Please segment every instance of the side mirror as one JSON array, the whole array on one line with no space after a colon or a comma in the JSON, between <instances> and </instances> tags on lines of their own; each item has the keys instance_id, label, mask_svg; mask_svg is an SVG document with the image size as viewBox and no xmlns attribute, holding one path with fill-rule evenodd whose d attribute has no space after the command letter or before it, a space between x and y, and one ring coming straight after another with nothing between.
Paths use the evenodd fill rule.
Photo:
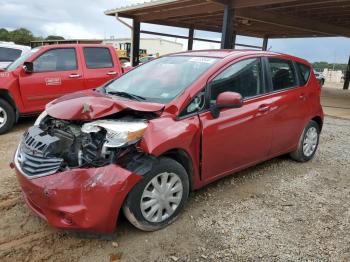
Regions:
<instances>
[{"instance_id":1,"label":"side mirror","mask_svg":"<svg viewBox=\"0 0 350 262\"><path fill-rule=\"evenodd\" d=\"M34 66L32 62L24 62L23 67L24 71L27 73L33 73L34 71Z\"/></svg>"},{"instance_id":2,"label":"side mirror","mask_svg":"<svg viewBox=\"0 0 350 262\"><path fill-rule=\"evenodd\" d=\"M219 117L220 111L220 109L225 108L239 108L243 106L243 99L241 95L241 94L234 92L224 92L220 94L219 94L216 101L216 104L211 107L211 112L214 118L215 118Z\"/></svg>"}]
</instances>

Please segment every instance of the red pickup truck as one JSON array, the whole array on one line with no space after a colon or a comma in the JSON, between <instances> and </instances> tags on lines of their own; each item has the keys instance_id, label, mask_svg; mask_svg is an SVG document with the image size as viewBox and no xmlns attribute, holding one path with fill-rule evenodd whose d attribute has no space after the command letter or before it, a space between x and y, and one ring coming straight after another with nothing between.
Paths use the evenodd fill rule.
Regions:
<instances>
[{"instance_id":1,"label":"red pickup truck","mask_svg":"<svg viewBox=\"0 0 350 262\"><path fill-rule=\"evenodd\" d=\"M4 70L0 71L0 134L4 133L10 129L17 121L20 116L24 116L36 114L44 110L45 105L52 100L65 94L79 90L95 88L121 75L123 71L116 53L113 47L100 44L61 44L59 45L48 45L35 48L19 58L11 64Z\"/></svg>"}]
</instances>

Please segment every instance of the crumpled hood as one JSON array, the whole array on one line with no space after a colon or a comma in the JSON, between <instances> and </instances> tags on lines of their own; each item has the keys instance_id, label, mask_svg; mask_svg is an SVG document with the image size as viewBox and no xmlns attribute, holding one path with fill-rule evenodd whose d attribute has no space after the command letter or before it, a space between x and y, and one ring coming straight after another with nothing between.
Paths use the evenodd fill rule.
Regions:
<instances>
[{"instance_id":1,"label":"crumpled hood","mask_svg":"<svg viewBox=\"0 0 350 262\"><path fill-rule=\"evenodd\" d=\"M143 112L160 112L164 109L164 105L160 104L126 100L113 97L96 91L88 90L69 94L59 98L46 105L46 110L49 115L55 118L65 120L91 120L96 119L120 112L124 110L131 110Z\"/></svg>"}]
</instances>

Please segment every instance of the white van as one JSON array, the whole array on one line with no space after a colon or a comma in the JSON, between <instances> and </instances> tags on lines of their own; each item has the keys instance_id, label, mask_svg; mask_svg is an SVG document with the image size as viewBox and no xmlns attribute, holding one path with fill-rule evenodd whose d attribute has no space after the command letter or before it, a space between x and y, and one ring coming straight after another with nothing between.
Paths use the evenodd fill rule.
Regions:
<instances>
[{"instance_id":1,"label":"white van","mask_svg":"<svg viewBox=\"0 0 350 262\"><path fill-rule=\"evenodd\" d=\"M11 63L19 57L30 50L30 47L22 45L17 45L12 42L0 42L0 69L4 69L5 68Z\"/></svg>"}]
</instances>

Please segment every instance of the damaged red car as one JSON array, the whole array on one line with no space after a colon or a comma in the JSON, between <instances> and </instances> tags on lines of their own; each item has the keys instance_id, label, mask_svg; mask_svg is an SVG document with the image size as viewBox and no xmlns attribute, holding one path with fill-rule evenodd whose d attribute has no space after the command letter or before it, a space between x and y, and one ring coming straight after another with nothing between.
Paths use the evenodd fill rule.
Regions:
<instances>
[{"instance_id":1,"label":"damaged red car","mask_svg":"<svg viewBox=\"0 0 350 262\"><path fill-rule=\"evenodd\" d=\"M175 220L183 208L190 192L220 178L282 154L289 153L295 160L303 162L312 159L316 151L323 122L323 113L320 104L320 87L309 63L299 58L271 52L227 50L212 50L172 54L149 62L132 70L115 80L93 91L83 91L64 96L48 104L45 110L23 136L14 157L14 166L27 204L35 213L57 228L109 233L114 232L121 209L132 224L142 230L151 231L161 229Z\"/></svg>"}]
</instances>

